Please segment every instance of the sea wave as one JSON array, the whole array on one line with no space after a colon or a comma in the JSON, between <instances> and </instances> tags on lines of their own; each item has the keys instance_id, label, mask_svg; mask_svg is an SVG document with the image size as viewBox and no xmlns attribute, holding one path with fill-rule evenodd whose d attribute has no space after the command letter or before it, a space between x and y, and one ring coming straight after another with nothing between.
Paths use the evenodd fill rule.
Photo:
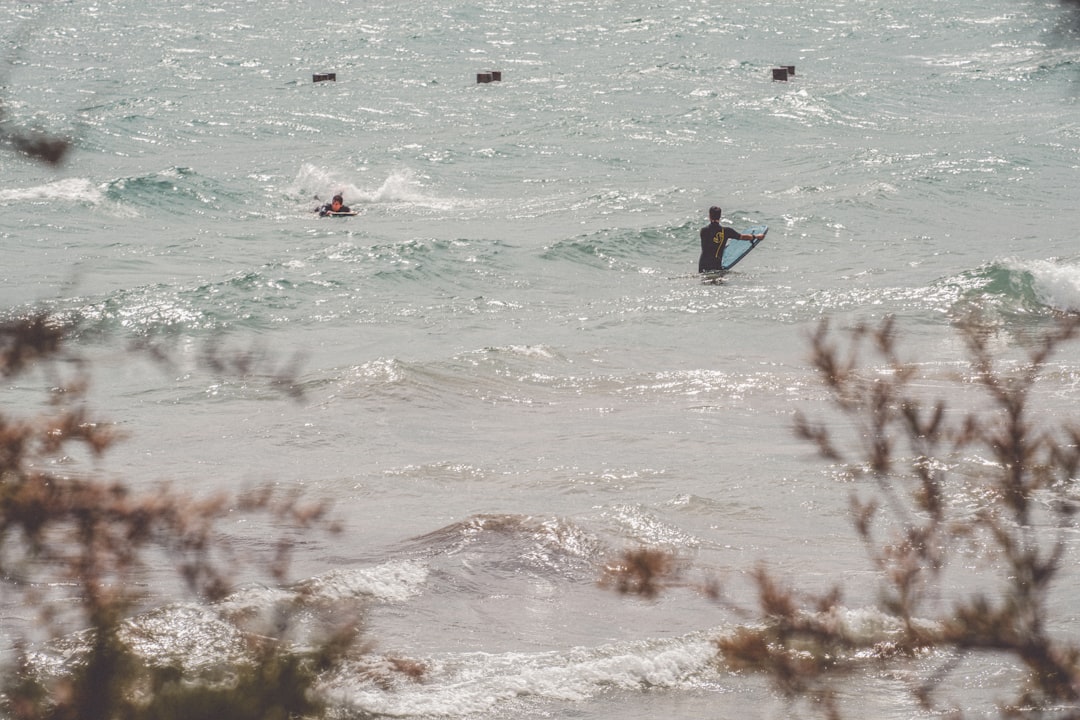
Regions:
<instances>
[{"instance_id":1,"label":"sea wave","mask_svg":"<svg viewBox=\"0 0 1080 720\"><path fill-rule=\"evenodd\" d=\"M1074 313L1080 312L1080 262L1064 262L1045 260L1035 260L1031 261L1011 261L1007 264L1016 271L1030 276L1032 292L1046 306L1055 310Z\"/></svg>"},{"instance_id":2,"label":"sea wave","mask_svg":"<svg viewBox=\"0 0 1080 720\"><path fill-rule=\"evenodd\" d=\"M67 178L24 188L0 189L0 205L19 204L42 205L60 203L95 205L101 204L107 195L101 188L86 178Z\"/></svg>"},{"instance_id":3,"label":"sea wave","mask_svg":"<svg viewBox=\"0 0 1080 720\"><path fill-rule=\"evenodd\" d=\"M156 172L115 179L105 184L105 196L117 205L139 211L189 216L193 213L202 214L235 213L234 208L244 208L246 204L241 193L232 190L222 183L191 168L174 166Z\"/></svg>"},{"instance_id":4,"label":"sea wave","mask_svg":"<svg viewBox=\"0 0 1080 720\"><path fill-rule=\"evenodd\" d=\"M392 672L372 675L379 658L370 656L344 666L323 685L335 707L350 715L371 714L398 717L477 717L495 713L510 703L554 701L580 702L614 690L637 692L662 689L698 690L716 694L746 681L738 674L726 672L715 641L743 628L739 625L722 625L674 636L577 647L562 651L487 653L483 652L441 653L411 659L424 672L420 682ZM904 630L899 622L875 609L838 607L829 613L828 622L867 650L855 650L844 660L873 666Z\"/></svg>"},{"instance_id":5,"label":"sea wave","mask_svg":"<svg viewBox=\"0 0 1080 720\"><path fill-rule=\"evenodd\" d=\"M663 226L631 229L617 228L603 230L555 241L547 246L541 255L544 260L566 262L579 265L633 272L640 272L656 266L669 267L672 260L686 261L687 249L686 237L689 227L685 224L680 226Z\"/></svg>"},{"instance_id":6,"label":"sea wave","mask_svg":"<svg viewBox=\"0 0 1080 720\"><path fill-rule=\"evenodd\" d=\"M706 632L671 639L638 641L574 649L563 652L525 653L455 653L423 658L424 678L420 683L399 680L390 685L375 683L361 665L346 666L325 684L337 705L354 713L406 717L471 717L488 712L509 701L531 697L550 700L580 701L612 689L639 690L690 686L695 675L709 668L715 657L715 649Z\"/></svg>"},{"instance_id":7,"label":"sea wave","mask_svg":"<svg viewBox=\"0 0 1080 720\"><path fill-rule=\"evenodd\" d=\"M526 572L566 579L574 577L582 581L598 576L597 564L605 555L607 548L596 536L574 521L562 518L537 517L514 514L483 514L470 517L414 539L406 545L410 553L443 558L462 557L471 558L466 567L476 564L482 557L485 576L513 576ZM449 573L459 574L459 563ZM459 577L454 584L462 584Z\"/></svg>"},{"instance_id":8,"label":"sea wave","mask_svg":"<svg viewBox=\"0 0 1080 720\"><path fill-rule=\"evenodd\" d=\"M724 623L665 637L647 637L554 650L489 652L463 651L416 653L371 650L348 658L319 680L319 690L330 704L332 718L366 716L459 718L486 716L518 703L582 702L616 690L634 694L658 690L694 690L713 694L746 682L739 674L726 671L716 640L747 629L743 624ZM242 626L279 605L295 602L296 598L280 590L252 588L216 606L178 603L154 609L128 621L121 630L121 639L150 666L174 665L212 681L232 662L242 662L251 651ZM905 629L899 621L874 607L837 607L825 613L828 624L851 639L856 648L843 659L853 664L875 665ZM427 573L413 562L358 570L342 584L341 572L325 588L362 587L355 595L366 595L371 586L365 576L391 577L389 601L406 602ZM32 665L48 676L64 676L81 660L91 643L88 633L75 633L31 654ZM381 645L393 645L396 639L382 637ZM311 596L304 601L314 606L320 598ZM332 601L341 594L330 591Z\"/></svg>"},{"instance_id":9,"label":"sea wave","mask_svg":"<svg viewBox=\"0 0 1080 720\"><path fill-rule=\"evenodd\" d=\"M286 587L252 586L240 588L218 603L175 602L160 606L130 618L123 623L119 632L120 639L149 664L154 666L177 665L191 672L202 672L245 659L250 649L246 634L261 621L270 626L281 609L309 610L298 614L299 624L291 640L302 643L306 615L316 608L343 603L403 602L416 595L427 579L428 571L422 562L406 559L389 561L371 566L338 569ZM91 639L86 632L76 632L36 649L32 656L34 665L43 671L57 674L69 671L90 649Z\"/></svg>"},{"instance_id":10,"label":"sea wave","mask_svg":"<svg viewBox=\"0 0 1080 720\"><path fill-rule=\"evenodd\" d=\"M1080 263L1074 260L1049 259L1039 260L1026 260L1014 258L1006 258L986 264L949 280L948 284L959 289L958 309L974 306L1008 319L1048 316L1062 312L1071 313L1080 312Z\"/></svg>"}]
</instances>

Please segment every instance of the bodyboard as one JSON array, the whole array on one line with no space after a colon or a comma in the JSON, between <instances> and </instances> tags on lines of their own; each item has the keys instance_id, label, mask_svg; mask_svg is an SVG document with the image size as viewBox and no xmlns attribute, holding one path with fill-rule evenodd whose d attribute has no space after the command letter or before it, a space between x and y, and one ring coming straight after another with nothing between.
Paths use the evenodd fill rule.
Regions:
<instances>
[{"instance_id":1,"label":"bodyboard","mask_svg":"<svg viewBox=\"0 0 1080 720\"><path fill-rule=\"evenodd\" d=\"M722 270L719 272L725 272L729 270L740 261L765 238L761 240L751 240L731 239L725 245L721 262ZM767 235L768 225L755 225L741 232L745 235Z\"/></svg>"}]
</instances>

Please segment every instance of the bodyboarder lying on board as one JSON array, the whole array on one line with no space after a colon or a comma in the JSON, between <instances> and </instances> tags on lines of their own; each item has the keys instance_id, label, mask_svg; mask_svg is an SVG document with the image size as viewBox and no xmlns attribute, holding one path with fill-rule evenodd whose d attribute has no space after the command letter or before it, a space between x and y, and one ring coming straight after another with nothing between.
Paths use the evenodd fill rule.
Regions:
<instances>
[{"instance_id":1,"label":"bodyboarder lying on board","mask_svg":"<svg viewBox=\"0 0 1080 720\"><path fill-rule=\"evenodd\" d=\"M333 197L331 202L322 206L318 211L320 216L323 217L330 215L344 213L352 213L351 209L347 206L343 205L343 196L339 194Z\"/></svg>"}]
</instances>

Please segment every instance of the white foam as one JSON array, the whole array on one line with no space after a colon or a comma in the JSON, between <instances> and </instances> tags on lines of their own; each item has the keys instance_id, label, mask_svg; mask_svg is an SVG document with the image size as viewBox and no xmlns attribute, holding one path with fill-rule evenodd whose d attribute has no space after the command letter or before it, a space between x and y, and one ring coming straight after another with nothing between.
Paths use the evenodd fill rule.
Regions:
<instances>
[{"instance_id":1,"label":"white foam","mask_svg":"<svg viewBox=\"0 0 1080 720\"><path fill-rule=\"evenodd\" d=\"M302 594L326 600L336 600L348 598L365 598L384 601L404 601L419 594L428 577L429 569L425 564L414 560L385 562L379 565L337 570L304 580L289 588L277 588L253 586L237 590L218 606L226 613L261 611L272 609L275 604L290 601Z\"/></svg>"},{"instance_id":2,"label":"white foam","mask_svg":"<svg viewBox=\"0 0 1080 720\"><path fill-rule=\"evenodd\" d=\"M649 641L535 654L511 653L469 653L433 658L426 661L427 672L423 684L403 683L388 692L386 688L356 682L362 673L331 683L330 695L335 703L377 715L467 717L488 711L500 702L531 696L557 700L581 701L615 687L627 689L646 687L679 687L712 663L717 649L705 633L666 641Z\"/></svg>"},{"instance_id":3,"label":"white foam","mask_svg":"<svg viewBox=\"0 0 1080 720\"><path fill-rule=\"evenodd\" d=\"M367 202L403 202L417 204L431 204L430 200L424 196L420 190L420 186L413 172L408 170L400 170L391 173L377 190L367 195Z\"/></svg>"},{"instance_id":4,"label":"white foam","mask_svg":"<svg viewBox=\"0 0 1080 720\"><path fill-rule=\"evenodd\" d=\"M29 202L65 202L98 204L103 201L104 196L101 189L86 179L80 178L68 178L42 185L31 187L0 190L0 203Z\"/></svg>"},{"instance_id":5,"label":"white foam","mask_svg":"<svg viewBox=\"0 0 1080 720\"><path fill-rule=\"evenodd\" d=\"M1047 305L1055 309L1068 312L1080 312L1080 264L1066 264L1042 260L1026 262L1023 267L1033 276L1034 289L1040 300Z\"/></svg>"},{"instance_id":6,"label":"white foam","mask_svg":"<svg viewBox=\"0 0 1080 720\"><path fill-rule=\"evenodd\" d=\"M305 587L316 590L319 596L328 599L338 599L364 596L385 601L404 601L419 594L428 577L428 566L418 561L407 560L398 562L388 562L372 567L336 570L304 582Z\"/></svg>"},{"instance_id":7,"label":"white foam","mask_svg":"<svg viewBox=\"0 0 1080 720\"><path fill-rule=\"evenodd\" d=\"M347 205L354 206L358 204L392 204L399 203L439 209L450 209L468 203L429 195L425 192L415 173L407 169L399 169L391 172L377 188L363 187L343 177L339 173L310 164L304 164L299 171L289 193L305 198L313 193L322 200L327 201L335 194L342 194Z\"/></svg>"}]
</instances>

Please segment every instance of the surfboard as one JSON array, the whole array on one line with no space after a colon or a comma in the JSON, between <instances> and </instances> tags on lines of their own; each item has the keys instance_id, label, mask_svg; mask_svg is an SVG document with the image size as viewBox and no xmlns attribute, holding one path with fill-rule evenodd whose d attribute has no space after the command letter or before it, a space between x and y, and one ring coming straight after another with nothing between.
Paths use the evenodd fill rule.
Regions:
<instances>
[{"instance_id":1,"label":"surfboard","mask_svg":"<svg viewBox=\"0 0 1080 720\"><path fill-rule=\"evenodd\" d=\"M331 212L329 211L325 213L320 213L321 216L326 217L348 217L355 216L359 214L357 211L345 212Z\"/></svg>"},{"instance_id":2,"label":"surfboard","mask_svg":"<svg viewBox=\"0 0 1080 720\"><path fill-rule=\"evenodd\" d=\"M728 271L754 249L765 238L752 240L745 240L735 239L729 240L725 246L721 260L722 272ZM756 225L741 231L745 235L766 235L768 231L768 225Z\"/></svg>"},{"instance_id":3,"label":"surfboard","mask_svg":"<svg viewBox=\"0 0 1080 720\"><path fill-rule=\"evenodd\" d=\"M719 284L724 275L756 247L764 238L751 240L732 239L728 240L725 246L721 260L722 269L699 274L704 284ZM766 235L768 231L768 225L754 225L740 232L745 235Z\"/></svg>"}]
</instances>

